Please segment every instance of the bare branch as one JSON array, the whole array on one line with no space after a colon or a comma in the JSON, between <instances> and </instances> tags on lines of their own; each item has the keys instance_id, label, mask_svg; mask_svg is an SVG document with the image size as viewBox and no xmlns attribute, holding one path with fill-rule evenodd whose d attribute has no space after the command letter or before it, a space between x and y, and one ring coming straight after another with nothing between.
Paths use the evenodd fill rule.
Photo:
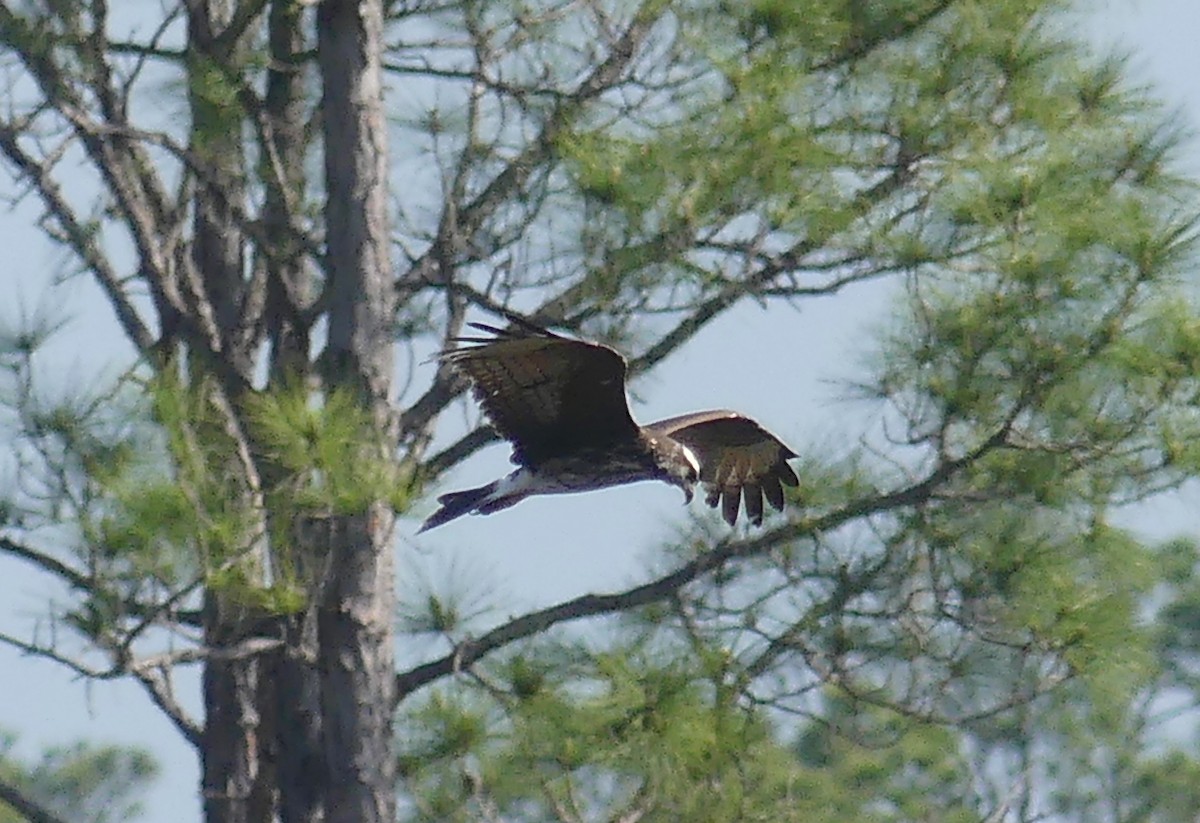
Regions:
<instances>
[{"instance_id":1,"label":"bare branch","mask_svg":"<svg viewBox=\"0 0 1200 823\"><path fill-rule=\"evenodd\" d=\"M18 141L18 128L8 120L0 121L0 149L38 192L49 214L59 226L66 241L76 255L90 270L106 295L123 330L131 342L142 356L148 354L155 343L154 335L141 319L122 286L121 276L113 269L110 259L100 250L96 231L85 226L62 193L61 188L51 175L47 164L39 162L22 149Z\"/></svg>"},{"instance_id":2,"label":"bare branch","mask_svg":"<svg viewBox=\"0 0 1200 823\"><path fill-rule=\"evenodd\" d=\"M155 670L165 670L181 664L195 663L210 660L229 661L251 658L280 648L285 644L279 638L251 637L231 646L217 647L196 647L173 651L131 661L125 667L129 672L141 674Z\"/></svg>"},{"instance_id":3,"label":"bare branch","mask_svg":"<svg viewBox=\"0 0 1200 823\"><path fill-rule=\"evenodd\" d=\"M24 654L44 659L62 665L81 677L97 680L108 680L117 678L125 674L116 668L100 669L65 655L48 646L30 642L6 633L0 633L0 644L7 645Z\"/></svg>"},{"instance_id":4,"label":"bare branch","mask_svg":"<svg viewBox=\"0 0 1200 823\"><path fill-rule=\"evenodd\" d=\"M7 645L23 653L62 665L79 676L91 680L113 680L126 676L132 676L149 695L152 701L171 721L189 743L198 748L201 744L202 728L187 712L175 698L169 672L171 667L180 663L197 662L210 659L229 660L250 658L278 648L282 644L282 640L266 638L252 638L230 647L221 649L199 648L186 649L139 659L128 657L123 647L100 643L114 660L108 668L99 668L63 654L50 646L30 642L5 633L0 633L0 644Z\"/></svg>"},{"instance_id":5,"label":"bare branch","mask_svg":"<svg viewBox=\"0 0 1200 823\"><path fill-rule=\"evenodd\" d=\"M142 618L142 622L127 634L131 641L159 618L168 615L176 624L196 627L200 626L200 615L194 611L175 608L183 598L197 589L204 582L201 578L181 588L163 602L150 604L131 599L122 601L121 606L125 613ZM99 581L45 552L0 535L0 551L24 560L57 577L77 591L94 594L100 590Z\"/></svg>"},{"instance_id":6,"label":"bare branch","mask_svg":"<svg viewBox=\"0 0 1200 823\"><path fill-rule=\"evenodd\" d=\"M132 675L138 682L154 704L172 723L188 743L198 751L202 751L203 737L203 728L200 723L190 716L174 696L169 671L165 668L158 671L132 671Z\"/></svg>"},{"instance_id":7,"label":"bare branch","mask_svg":"<svg viewBox=\"0 0 1200 823\"><path fill-rule=\"evenodd\" d=\"M7 553L25 560L53 574L68 584L73 588L82 591L92 591L94 587L94 582L92 578L44 552L14 541L6 537L0 536L0 552Z\"/></svg>"},{"instance_id":8,"label":"bare branch","mask_svg":"<svg viewBox=\"0 0 1200 823\"><path fill-rule=\"evenodd\" d=\"M422 474L426 482L431 482L451 467L457 464L484 446L496 441L498 437L491 427L484 425L473 430L427 460L422 467Z\"/></svg>"},{"instance_id":9,"label":"bare branch","mask_svg":"<svg viewBox=\"0 0 1200 823\"><path fill-rule=\"evenodd\" d=\"M556 106L539 133L475 198L458 209L454 237L471 237L541 168L553 157L557 138L579 115L584 104L611 88L628 69L640 48L664 12L645 9L656 4L648 4L613 44L607 58L595 67L570 96ZM418 438L440 411L461 392L461 386L449 377L448 369L440 368L430 389L400 417L401 439ZM413 278L431 282L446 282L447 276L431 277L431 272L437 272L444 266L445 251L438 243L415 262L408 273L397 284L402 293L423 286L424 282L414 283Z\"/></svg>"}]
</instances>

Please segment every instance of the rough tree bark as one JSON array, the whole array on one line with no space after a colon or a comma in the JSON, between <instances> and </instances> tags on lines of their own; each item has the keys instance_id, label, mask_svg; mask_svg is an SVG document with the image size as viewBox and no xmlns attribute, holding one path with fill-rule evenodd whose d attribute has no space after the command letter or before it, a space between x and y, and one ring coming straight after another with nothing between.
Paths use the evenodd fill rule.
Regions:
<instances>
[{"instance_id":1,"label":"rough tree bark","mask_svg":"<svg viewBox=\"0 0 1200 823\"><path fill-rule=\"evenodd\" d=\"M228 207L245 197L245 169L239 113L221 105L219 73L239 64L245 53L245 33L230 26L236 11L234 0L203 0L188 6L187 26L190 55L187 63L192 129L190 151L204 164L207 174L225 197L200 196L193 198L191 257L195 277L183 289L186 322L206 315L215 333L209 358L192 349L185 354L192 370L213 356L241 378L224 386L225 397L234 404L251 380L253 354L242 311L247 284L243 266L244 236L239 222ZM262 742L270 738L270 730L263 727L264 708L258 694L262 684L262 660L255 656L211 660L202 673L202 688L205 716L201 782L206 819L212 823L249 823L269 819L273 800L273 780L263 756ZM251 634L259 617L235 596L218 588L207 588L204 597L203 613L205 644L212 649L232 648ZM249 510L253 491L246 482L236 482L234 491ZM241 479L232 454L228 476ZM171 361L184 352L170 351Z\"/></svg>"},{"instance_id":2,"label":"rough tree bark","mask_svg":"<svg viewBox=\"0 0 1200 823\"><path fill-rule=\"evenodd\" d=\"M264 120L267 129L263 221L268 242L255 266L266 268L266 306L264 329L270 344L269 381L277 386L289 379L306 382L309 374L310 319L303 317L314 299L315 283L306 261L306 253L295 229L296 207L305 189L308 107L305 67L306 63L305 8L301 3L271 3L267 20L270 58L264 101ZM280 823L321 823L325 818L322 724L315 610L310 606L301 613L282 617L284 646L264 659L260 701L275 732L264 744L270 747L267 757L274 764ZM274 528L273 533L292 533L297 551L310 557L314 550L304 529ZM283 473L268 466L263 469L269 486L284 479ZM268 509L268 517L280 517Z\"/></svg>"},{"instance_id":3,"label":"rough tree bark","mask_svg":"<svg viewBox=\"0 0 1200 823\"><path fill-rule=\"evenodd\" d=\"M822 5L834 24L814 33L798 2L775 9L695 2L387 3L382 0L179 0L153 26L108 12L121 3L0 2L0 40L15 81L0 89L0 156L17 181L11 195L41 200L43 229L95 278L146 372L169 376L187 408L154 423L201 445L172 446L160 486L208 480L217 492L150 511L130 506L77 435L87 422L35 402L0 396L0 412L18 411L24 441L65 445L44 451L50 505L4 498L0 552L66 587L74 600L50 615L82 637L88 657L75 659L56 642L0 635L0 643L93 678L133 677L199 754L207 821L392 821L394 754L407 767L399 789L418 801L462 776L461 764L391 747L394 707L412 722L432 685L464 686L507 713L508 649L536 664L560 660L513 644L570 621L666 603L652 615L668 639L719 665L713 688L736 686L752 705L807 716L822 684L867 705L967 728L1002 702L959 706L957 687L979 661L1012 660L1031 682L997 680L997 701L1038 698L1111 642L1124 660L1128 638L1077 632L1099 589L1139 596L1099 577L1095 548L1128 549L1104 535L1104 506L1191 477L1193 317L1143 315L1194 226L1174 214L1154 179L1172 140L1133 122L1115 74L1084 72L1038 34L1031 3L917 2L902 14L861 3ZM652 369L731 307L810 300L888 277L905 280L904 325L861 390L880 405L887 430L836 457L814 452L790 518L755 534L708 533L660 575L620 592L581 595L482 630L434 597L416 625L438 627L449 647L393 671L392 511L377 486L347 504L310 454L291 462L275 449L258 404L338 402L355 393L375 424L349 466L390 464L430 489L440 476L495 437L479 426L433 452L435 428L463 387L444 366L425 384L417 359L456 337L468 313L526 312L529 319L628 344L632 377ZM387 21L386 75L438 101L428 110L398 94L392 128L409 128L391 174L425 163L435 174L404 186L389 239L380 61ZM1070 534L1049 552L976 540L1026 502L1038 522ZM91 527L98 509L136 514L141 530L90 530L60 546L63 506ZM1042 560L1053 576L1081 586L1019 592L996 570ZM203 664L203 723L176 696L176 670ZM730 610L724 587L762 586L761 608ZM920 687L884 696L872 677L883 670ZM463 816L482 816L483 782L465 787ZM4 351L5 365L29 374L31 355ZM1019 619L1013 600L1047 624L1032 632ZM323 186L312 182L316 145L324 149ZM392 276L391 242L408 258ZM497 750L484 737L471 763ZM1096 526L1084 542L1073 518ZM190 117L174 110L183 87Z\"/></svg>"},{"instance_id":4,"label":"rough tree bark","mask_svg":"<svg viewBox=\"0 0 1200 823\"><path fill-rule=\"evenodd\" d=\"M387 172L381 65L383 10L379 0L327 0L318 8L318 58L323 84L323 120L325 160L329 337L324 366L329 386L351 387L372 405L379 434L378 455L383 459L393 454L395 433L389 401L393 370L392 333L395 299L388 249ZM326 811L330 823L389 823L396 818L391 709L394 689L394 588L392 554L393 511L385 502L375 502L365 512L339 516L330 523L330 570L318 608L318 631L327 796Z\"/></svg>"}]
</instances>

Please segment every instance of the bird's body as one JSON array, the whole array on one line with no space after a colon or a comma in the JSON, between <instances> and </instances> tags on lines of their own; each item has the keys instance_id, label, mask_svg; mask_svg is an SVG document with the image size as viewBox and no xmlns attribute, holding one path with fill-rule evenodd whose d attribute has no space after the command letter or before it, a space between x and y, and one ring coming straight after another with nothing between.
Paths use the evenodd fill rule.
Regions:
<instances>
[{"instance_id":1,"label":"bird's body","mask_svg":"<svg viewBox=\"0 0 1200 823\"><path fill-rule=\"evenodd\" d=\"M442 358L471 381L473 392L499 433L513 444L513 461L520 467L506 477L485 486L439 496L440 508L420 527L422 532L467 513L490 514L535 495L581 492L647 480L659 480L681 488L689 502L696 482L704 483L709 506L721 505L724 518L733 526L743 496L750 521L760 525L763 514L763 495L775 510L783 510L783 485L797 485L797 478L786 462L794 453L752 419L728 410L699 412L638 427L631 416L625 395L626 362L614 349L598 344L562 337L526 322L506 331L477 323L472 326L496 336L489 338L460 338L459 343L473 344L444 352Z\"/></svg>"}]
</instances>

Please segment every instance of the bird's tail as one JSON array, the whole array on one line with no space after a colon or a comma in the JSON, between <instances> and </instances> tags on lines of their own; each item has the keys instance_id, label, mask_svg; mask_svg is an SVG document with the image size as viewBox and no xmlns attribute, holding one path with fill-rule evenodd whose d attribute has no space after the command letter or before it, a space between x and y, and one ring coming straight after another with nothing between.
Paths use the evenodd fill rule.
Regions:
<instances>
[{"instance_id":1,"label":"bird's tail","mask_svg":"<svg viewBox=\"0 0 1200 823\"><path fill-rule=\"evenodd\" d=\"M443 494L438 497L440 508L431 515L421 526L418 533L434 528L468 513L488 510L486 504L492 501L487 500L497 489L499 481L477 488Z\"/></svg>"}]
</instances>

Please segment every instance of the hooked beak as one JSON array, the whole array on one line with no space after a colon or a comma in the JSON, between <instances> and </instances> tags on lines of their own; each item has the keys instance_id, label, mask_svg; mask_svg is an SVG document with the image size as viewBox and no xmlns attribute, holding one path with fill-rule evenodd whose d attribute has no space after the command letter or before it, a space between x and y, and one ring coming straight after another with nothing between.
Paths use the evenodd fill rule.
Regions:
<instances>
[{"instance_id":1,"label":"hooked beak","mask_svg":"<svg viewBox=\"0 0 1200 823\"><path fill-rule=\"evenodd\" d=\"M684 493L685 497L685 506L691 503L694 495L693 488L690 484L686 484L681 487Z\"/></svg>"}]
</instances>

